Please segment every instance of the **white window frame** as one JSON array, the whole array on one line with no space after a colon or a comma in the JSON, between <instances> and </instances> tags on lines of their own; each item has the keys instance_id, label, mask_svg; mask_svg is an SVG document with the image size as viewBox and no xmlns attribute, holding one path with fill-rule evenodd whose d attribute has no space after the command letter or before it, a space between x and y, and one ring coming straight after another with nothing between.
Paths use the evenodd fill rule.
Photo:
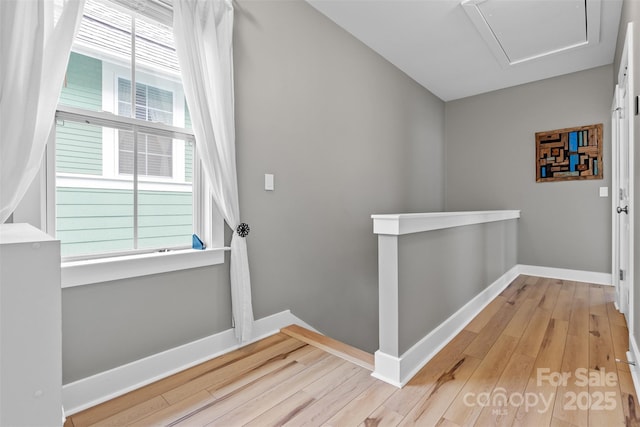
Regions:
<instances>
[{"instance_id":1,"label":"white window frame","mask_svg":"<svg viewBox=\"0 0 640 427\"><path fill-rule=\"evenodd\" d=\"M107 253L83 260L62 261L62 288L113 281L147 275L220 264L224 263L224 252L231 249L224 246L224 220L213 202L208 184L201 167L194 146L192 177L193 223L194 231L205 243L208 249L202 250L186 249L163 252L139 252L115 256ZM121 121L142 128L152 128L180 134L192 134L187 130L175 126L184 126L184 96L180 84L174 92L174 126L148 122L116 115L111 113L117 111L117 94L109 98L116 104L104 111L92 111L64 106L58 106L59 112L76 117L84 116L88 123L108 125ZM46 220L45 227L47 232L55 238L56 226L56 192L57 182L55 162L56 140L55 124L53 122L43 164L43 187L42 196L43 216ZM143 180L138 179L140 189L147 185L163 187L170 183L165 179L145 176ZM74 51L102 59L103 67L107 64L119 67L107 58L89 51L83 46L74 45ZM139 68L136 72L136 80L153 86L156 79L147 80ZM75 180L79 179L90 180L86 175L62 174L61 179ZM182 183L184 183L184 151L180 160L182 167ZM118 163L113 163L115 155L111 159L111 171L115 171ZM115 76L111 81L111 91L114 89ZM103 176L109 168L103 168ZM183 114L175 115L176 109ZM131 79L125 72L123 77ZM174 166L177 159L174 152Z\"/></svg>"},{"instance_id":2,"label":"white window frame","mask_svg":"<svg viewBox=\"0 0 640 427\"><path fill-rule=\"evenodd\" d=\"M61 263L63 288L104 282L166 272L220 264L224 263L224 252L231 249L224 246L224 221L213 201L205 177L194 151L193 190L193 216L194 232L205 242L207 249L203 250L185 249L162 252L141 251L118 255L105 253L89 259L64 261ZM48 140L46 163L46 188L47 232L55 238L56 222L56 205L55 201L57 181L55 163L55 130ZM67 106L59 106L58 110L61 115L71 115L82 118L94 125L107 124L119 121L144 128L137 119L126 118L103 112L91 112ZM184 133L184 129L158 124L150 124L168 132Z\"/></svg>"}]
</instances>

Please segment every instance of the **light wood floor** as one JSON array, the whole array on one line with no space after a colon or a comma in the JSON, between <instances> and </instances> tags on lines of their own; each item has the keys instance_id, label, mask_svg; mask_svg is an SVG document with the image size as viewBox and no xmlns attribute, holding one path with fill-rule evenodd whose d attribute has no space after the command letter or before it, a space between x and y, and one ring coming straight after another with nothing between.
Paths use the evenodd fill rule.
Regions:
<instances>
[{"instance_id":1,"label":"light wood floor","mask_svg":"<svg viewBox=\"0 0 640 427\"><path fill-rule=\"evenodd\" d=\"M70 417L65 427L79 427L91 425L238 426L403 426L407 425L444 426L611 426L640 425L640 412L628 366L614 359L625 359L627 330L624 319L613 307L613 288L559 280L520 276L419 372L402 390L370 377L370 371L290 336L281 333Z\"/></svg>"}]
</instances>

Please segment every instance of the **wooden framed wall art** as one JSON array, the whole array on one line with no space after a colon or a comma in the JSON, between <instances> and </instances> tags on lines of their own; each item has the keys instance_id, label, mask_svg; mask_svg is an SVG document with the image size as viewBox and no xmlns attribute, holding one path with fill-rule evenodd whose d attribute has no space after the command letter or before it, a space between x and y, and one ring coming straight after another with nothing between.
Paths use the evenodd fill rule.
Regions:
<instances>
[{"instance_id":1,"label":"wooden framed wall art","mask_svg":"<svg viewBox=\"0 0 640 427\"><path fill-rule=\"evenodd\" d=\"M545 182L590 179L603 179L602 147L603 143L603 124L590 125L536 133L536 182Z\"/></svg>"}]
</instances>

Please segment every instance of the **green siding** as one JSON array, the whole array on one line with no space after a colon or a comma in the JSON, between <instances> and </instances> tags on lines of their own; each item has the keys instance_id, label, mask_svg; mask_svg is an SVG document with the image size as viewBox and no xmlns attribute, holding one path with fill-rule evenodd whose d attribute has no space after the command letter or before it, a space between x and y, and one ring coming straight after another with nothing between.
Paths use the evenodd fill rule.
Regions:
<instances>
[{"instance_id":1,"label":"green siding","mask_svg":"<svg viewBox=\"0 0 640 427\"><path fill-rule=\"evenodd\" d=\"M124 251L134 249L133 228L133 191L83 188L66 188L62 187L57 189L57 236L61 241L62 256L87 255L112 251ZM139 191L139 235L138 248L158 248L190 245L193 231L192 210L192 194L181 192Z\"/></svg>"},{"instance_id":2,"label":"green siding","mask_svg":"<svg viewBox=\"0 0 640 427\"><path fill-rule=\"evenodd\" d=\"M59 173L70 173L94 175L102 175L102 129L96 126L67 121L56 126L56 171Z\"/></svg>"},{"instance_id":3,"label":"green siding","mask_svg":"<svg viewBox=\"0 0 640 427\"><path fill-rule=\"evenodd\" d=\"M134 248L133 237L133 192L125 190L110 190L83 188L70 188L59 187L56 194L57 224L56 237L61 240L61 248L62 256L87 255L99 253L130 250Z\"/></svg>"},{"instance_id":4,"label":"green siding","mask_svg":"<svg viewBox=\"0 0 640 427\"><path fill-rule=\"evenodd\" d=\"M66 122L62 125L57 125L56 146L56 172L96 175L102 175L102 129L98 126L94 126L78 123ZM72 52L70 58L63 88L60 97L60 104L92 110L102 110L102 61Z\"/></svg>"},{"instance_id":5,"label":"green siding","mask_svg":"<svg viewBox=\"0 0 640 427\"><path fill-rule=\"evenodd\" d=\"M98 111L102 111L102 61L97 59L73 52L71 52L64 83L60 98L60 104Z\"/></svg>"}]
</instances>

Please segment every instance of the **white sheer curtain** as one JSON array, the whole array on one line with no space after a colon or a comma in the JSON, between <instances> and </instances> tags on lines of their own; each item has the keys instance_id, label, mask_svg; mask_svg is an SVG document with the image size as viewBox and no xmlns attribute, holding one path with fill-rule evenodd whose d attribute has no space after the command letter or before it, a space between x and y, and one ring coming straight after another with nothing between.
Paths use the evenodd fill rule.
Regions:
<instances>
[{"instance_id":1,"label":"white sheer curtain","mask_svg":"<svg viewBox=\"0 0 640 427\"><path fill-rule=\"evenodd\" d=\"M0 223L5 222L21 200L39 170L46 143L53 126L56 105L62 86L72 43L82 15L84 0L0 0Z\"/></svg>"},{"instance_id":2,"label":"white sheer curtain","mask_svg":"<svg viewBox=\"0 0 640 427\"><path fill-rule=\"evenodd\" d=\"M233 316L236 336L241 342L250 339L253 319L250 278L246 242L244 237L238 234L237 228L240 224L235 151L234 95L232 37L234 12L231 0L174 0L173 5L175 43L182 74L185 94L190 110L196 141L197 151L209 182L214 200L227 223L234 231L231 242L230 272Z\"/></svg>"}]
</instances>

